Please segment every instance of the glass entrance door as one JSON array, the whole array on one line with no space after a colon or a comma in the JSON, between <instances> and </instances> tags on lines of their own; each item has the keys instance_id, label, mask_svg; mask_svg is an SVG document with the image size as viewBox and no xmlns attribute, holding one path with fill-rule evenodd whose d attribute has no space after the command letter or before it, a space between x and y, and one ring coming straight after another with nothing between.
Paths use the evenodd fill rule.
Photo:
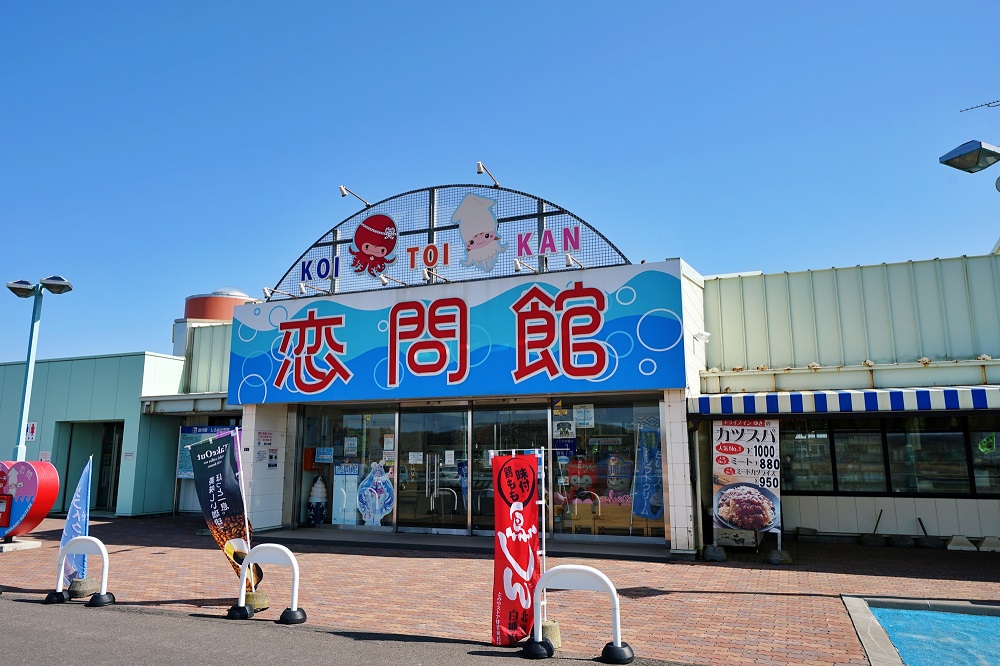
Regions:
<instances>
[{"instance_id":1,"label":"glass entrance door","mask_svg":"<svg viewBox=\"0 0 1000 666\"><path fill-rule=\"evenodd\" d=\"M482 531L492 533L494 526L494 498L491 459L495 452L509 455L514 448L520 452L526 449L548 449L548 421L546 406L498 409L492 406L474 407L472 419L473 435L472 439L471 478L472 527L474 532Z\"/></svg>"},{"instance_id":2,"label":"glass entrance door","mask_svg":"<svg viewBox=\"0 0 1000 666\"><path fill-rule=\"evenodd\" d=\"M468 512L467 489L459 470L465 471L468 466L468 413L465 409L401 411L399 420L398 497L397 527L431 531L458 531L468 533Z\"/></svg>"},{"instance_id":3,"label":"glass entrance door","mask_svg":"<svg viewBox=\"0 0 1000 666\"><path fill-rule=\"evenodd\" d=\"M123 436L124 424L120 422L104 423L101 447L100 467L98 476L96 510L111 511L116 511L119 480L119 472L121 461L121 445Z\"/></svg>"}]
</instances>

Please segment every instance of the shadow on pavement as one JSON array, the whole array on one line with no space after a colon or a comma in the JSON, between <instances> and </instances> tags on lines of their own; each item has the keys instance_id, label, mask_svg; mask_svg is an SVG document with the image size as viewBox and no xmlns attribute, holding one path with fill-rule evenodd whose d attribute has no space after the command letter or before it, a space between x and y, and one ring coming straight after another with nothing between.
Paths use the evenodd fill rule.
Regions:
<instances>
[{"instance_id":1,"label":"shadow on pavement","mask_svg":"<svg viewBox=\"0 0 1000 666\"><path fill-rule=\"evenodd\" d=\"M53 588L42 589L32 588L25 588L7 585L0 586L0 591L12 593L33 594L46 595L55 589Z\"/></svg>"},{"instance_id":2,"label":"shadow on pavement","mask_svg":"<svg viewBox=\"0 0 1000 666\"><path fill-rule=\"evenodd\" d=\"M358 641L375 641L379 642L390 641L406 643L429 643L459 645L481 646L488 645L480 641L472 641L429 636L385 633L340 631L329 631L330 634L347 638Z\"/></svg>"}]
</instances>

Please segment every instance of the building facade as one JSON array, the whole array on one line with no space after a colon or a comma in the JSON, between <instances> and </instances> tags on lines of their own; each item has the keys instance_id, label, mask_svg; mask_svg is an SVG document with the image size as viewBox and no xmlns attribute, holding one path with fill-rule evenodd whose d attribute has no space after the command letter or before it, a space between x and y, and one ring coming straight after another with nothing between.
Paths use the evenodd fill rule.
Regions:
<instances>
[{"instance_id":1,"label":"building facade","mask_svg":"<svg viewBox=\"0 0 1000 666\"><path fill-rule=\"evenodd\" d=\"M341 528L491 535L493 528L493 483L490 463L494 455L530 451L539 455L547 498L545 526L555 539L657 539L678 552L693 552L696 546L686 406L689 384L699 377L690 331L701 329L700 279L680 260L634 266L597 230L562 208L537 197L501 188L454 185L418 190L387 199L348 218L305 251L262 302L238 307L234 314L228 402L244 406L245 449L252 449L251 518L256 526L323 524Z\"/></svg>"},{"instance_id":2,"label":"building facade","mask_svg":"<svg viewBox=\"0 0 1000 666\"><path fill-rule=\"evenodd\" d=\"M1000 319L1000 317L1000 254L774 274L741 274L705 279L705 326L713 335L707 349L707 369L701 375L701 396L688 400L701 466L699 477L702 522L711 541L712 429L725 419L776 419L780 432L782 528L787 532L802 527L833 535L854 536L864 533L982 537L1000 535L1000 457L995 446L1000 425Z\"/></svg>"},{"instance_id":3,"label":"building facade","mask_svg":"<svg viewBox=\"0 0 1000 666\"><path fill-rule=\"evenodd\" d=\"M98 512L123 516L162 514L179 510L199 510L192 482L177 478L179 431L186 427L236 426L241 422L242 410L225 402L233 305L251 300L243 293L227 290L187 298L184 317L174 323L174 355L140 352L36 361L28 418L27 460L50 460L60 475L60 492L52 512L65 513L75 485L89 457L93 457L91 508ZM16 434L22 403L25 367L24 362L0 364L0 433Z\"/></svg>"}]
</instances>

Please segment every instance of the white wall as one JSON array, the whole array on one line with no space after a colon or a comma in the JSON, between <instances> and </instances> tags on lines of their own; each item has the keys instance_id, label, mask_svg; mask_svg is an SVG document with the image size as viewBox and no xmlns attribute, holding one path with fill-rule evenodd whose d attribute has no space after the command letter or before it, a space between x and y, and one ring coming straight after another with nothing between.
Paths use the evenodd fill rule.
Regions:
<instances>
[{"instance_id":1,"label":"white wall","mask_svg":"<svg viewBox=\"0 0 1000 666\"><path fill-rule=\"evenodd\" d=\"M948 537L959 535L974 538L1000 535L1000 502L993 500L927 498L798 496L783 496L781 500L782 526L785 531L794 530L800 526L815 529L822 533L857 534L872 533L878 520L878 534L924 535L917 520L921 519L928 535ZM878 518L880 509L883 515Z\"/></svg>"},{"instance_id":2,"label":"white wall","mask_svg":"<svg viewBox=\"0 0 1000 666\"><path fill-rule=\"evenodd\" d=\"M254 530L282 527L286 460L288 446L294 447L294 440L289 439L286 429L288 418L288 406L283 404L270 405L244 405L243 426L241 445L241 465L245 475L244 486L249 497L248 515ZM270 443L265 443L262 436L265 432L270 434Z\"/></svg>"},{"instance_id":3,"label":"white wall","mask_svg":"<svg viewBox=\"0 0 1000 666\"><path fill-rule=\"evenodd\" d=\"M682 316L684 332L683 339L685 347L685 378L689 396L696 396L701 393L700 375L706 368L706 343L695 339L693 335L705 330L705 310L704 281L701 275L680 259L681 276Z\"/></svg>"}]
</instances>

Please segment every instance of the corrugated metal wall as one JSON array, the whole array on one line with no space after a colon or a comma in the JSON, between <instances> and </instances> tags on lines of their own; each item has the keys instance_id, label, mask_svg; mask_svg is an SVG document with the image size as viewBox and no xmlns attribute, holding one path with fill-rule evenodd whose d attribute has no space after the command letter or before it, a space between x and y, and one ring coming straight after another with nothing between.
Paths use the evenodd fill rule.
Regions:
<instances>
[{"instance_id":1,"label":"corrugated metal wall","mask_svg":"<svg viewBox=\"0 0 1000 666\"><path fill-rule=\"evenodd\" d=\"M824 366L860 365L868 359L876 364L908 363L926 357L933 361L974 359L984 354L1000 359L1000 254L776 274L737 275L705 278L705 327L712 335L707 350L707 365L723 370L803 368L814 362Z\"/></svg>"},{"instance_id":2,"label":"corrugated metal wall","mask_svg":"<svg viewBox=\"0 0 1000 666\"><path fill-rule=\"evenodd\" d=\"M232 323L191 327L189 331L186 370L186 386L182 393L210 393L227 391L232 328Z\"/></svg>"}]
</instances>

